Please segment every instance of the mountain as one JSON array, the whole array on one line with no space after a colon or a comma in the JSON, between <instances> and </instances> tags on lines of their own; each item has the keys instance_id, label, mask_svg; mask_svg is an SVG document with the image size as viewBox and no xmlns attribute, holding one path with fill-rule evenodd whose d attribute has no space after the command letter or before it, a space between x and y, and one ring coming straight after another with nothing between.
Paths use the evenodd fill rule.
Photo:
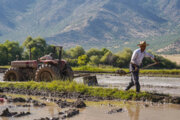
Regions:
<instances>
[{"instance_id":1,"label":"mountain","mask_svg":"<svg viewBox=\"0 0 180 120\"><path fill-rule=\"evenodd\" d=\"M137 43L142 40L146 40L151 46L149 47L153 51L157 51L162 48L165 48L171 44L175 43L180 37L180 0L0 0L0 41L2 42L6 40L13 40L18 41L22 43L26 38L28 36L36 37L40 36L46 39L49 44L57 44L62 45L66 48L72 47L76 45L81 45L85 48L88 49L92 47L100 48L105 47L114 51L122 50L123 48L128 47L134 49Z\"/></svg>"},{"instance_id":2,"label":"mountain","mask_svg":"<svg viewBox=\"0 0 180 120\"><path fill-rule=\"evenodd\" d=\"M176 54L180 53L180 39L174 42L175 43L170 44L167 46L163 48L159 49L156 51L157 53L166 54Z\"/></svg>"}]
</instances>

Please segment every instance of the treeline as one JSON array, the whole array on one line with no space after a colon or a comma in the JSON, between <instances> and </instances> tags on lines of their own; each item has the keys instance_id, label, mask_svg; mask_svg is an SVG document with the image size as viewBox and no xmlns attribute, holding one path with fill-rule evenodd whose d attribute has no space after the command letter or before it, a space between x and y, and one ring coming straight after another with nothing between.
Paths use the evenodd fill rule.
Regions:
<instances>
[{"instance_id":1,"label":"treeline","mask_svg":"<svg viewBox=\"0 0 180 120\"><path fill-rule=\"evenodd\" d=\"M76 46L75 48L72 48L66 51L64 51L64 58L68 61L71 66L88 65L97 65L95 66L104 65L108 65L116 67L125 68L129 67L129 65L133 51L131 49L127 48L126 48L122 51L116 52L118 53L113 53L109 50L105 48L100 49L92 48L86 51L80 46ZM154 54L157 59L159 62L159 64L150 68L167 68L165 69L180 68L175 63L161 56ZM145 58L143 61L142 66L146 66L146 65L154 63L154 61L149 58Z\"/></svg>"},{"instance_id":2,"label":"treeline","mask_svg":"<svg viewBox=\"0 0 180 120\"><path fill-rule=\"evenodd\" d=\"M122 51L120 51L116 53L114 53L109 50L105 48L100 49L92 48L86 51L85 51L83 47L79 46L76 46L76 47L68 49L69 50L63 50L63 59L67 60L70 65L72 66L93 65L99 66L100 65L108 65L116 67L125 68L129 66L130 59L133 52L131 49L127 48ZM21 46L18 42L16 42L7 40L2 44L0 44L0 65L6 65L10 64L11 61L16 60L16 59L25 60L29 59L29 51L31 48L31 58L33 59L37 59L42 56L51 52L53 52L53 48L51 45L47 44L45 40L41 37L33 38L30 36L28 36ZM179 67L175 63L170 61L166 59L161 56L155 55L155 56L160 62L160 64L155 66L157 68L175 68ZM150 58L145 58L142 65L145 66L149 64L154 63L153 62Z\"/></svg>"}]
</instances>

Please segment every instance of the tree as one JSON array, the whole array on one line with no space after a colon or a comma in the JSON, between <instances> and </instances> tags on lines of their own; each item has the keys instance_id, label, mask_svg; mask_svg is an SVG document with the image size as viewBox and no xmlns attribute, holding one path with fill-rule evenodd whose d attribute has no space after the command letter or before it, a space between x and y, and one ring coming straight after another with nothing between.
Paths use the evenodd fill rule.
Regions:
<instances>
[{"instance_id":1,"label":"tree","mask_svg":"<svg viewBox=\"0 0 180 120\"><path fill-rule=\"evenodd\" d=\"M82 55L78 57L78 64L81 65L86 65L88 61L88 56L86 55Z\"/></svg>"},{"instance_id":2,"label":"tree","mask_svg":"<svg viewBox=\"0 0 180 120\"><path fill-rule=\"evenodd\" d=\"M115 55L111 54L113 53L111 52L110 51L106 53L100 60L101 63L104 64L109 65L113 65L114 63L115 57L116 59Z\"/></svg>"},{"instance_id":3,"label":"tree","mask_svg":"<svg viewBox=\"0 0 180 120\"><path fill-rule=\"evenodd\" d=\"M100 60L99 56L95 55L94 55L90 57L90 63L96 65L100 64Z\"/></svg>"},{"instance_id":4,"label":"tree","mask_svg":"<svg viewBox=\"0 0 180 120\"><path fill-rule=\"evenodd\" d=\"M129 64L131 59L132 54L132 50L128 48L126 48L121 52L116 53L117 58L116 61L116 66L121 67L128 67Z\"/></svg>"},{"instance_id":5,"label":"tree","mask_svg":"<svg viewBox=\"0 0 180 120\"><path fill-rule=\"evenodd\" d=\"M33 39L33 38L29 36L30 37L27 37L23 44L23 45L26 49L24 55L24 57L28 57L27 56L29 57L30 49L31 51L32 60L33 59L37 59L42 56L45 55L50 48L48 49L47 49L48 47L45 40L43 38L39 37Z\"/></svg>"},{"instance_id":6,"label":"tree","mask_svg":"<svg viewBox=\"0 0 180 120\"><path fill-rule=\"evenodd\" d=\"M85 54L85 50L80 46L76 46L75 48L71 48L71 49L67 51L68 56L71 58L78 58L80 56Z\"/></svg>"},{"instance_id":7,"label":"tree","mask_svg":"<svg viewBox=\"0 0 180 120\"><path fill-rule=\"evenodd\" d=\"M0 65L7 65L8 63L8 51L6 47L2 44L0 44Z\"/></svg>"},{"instance_id":8,"label":"tree","mask_svg":"<svg viewBox=\"0 0 180 120\"><path fill-rule=\"evenodd\" d=\"M102 57L104 55L103 52L104 51L101 51L95 48L92 48L86 52L87 56L90 58L92 56L97 56Z\"/></svg>"},{"instance_id":9,"label":"tree","mask_svg":"<svg viewBox=\"0 0 180 120\"><path fill-rule=\"evenodd\" d=\"M69 65L72 66L78 66L78 59L66 59Z\"/></svg>"},{"instance_id":10,"label":"tree","mask_svg":"<svg viewBox=\"0 0 180 120\"><path fill-rule=\"evenodd\" d=\"M7 52L6 50L7 54L6 52L7 56L7 61L9 62L15 60L16 60L16 56L18 55L21 60L21 58L23 50L22 46L21 48L20 46L18 42L17 42L6 40L4 43L5 48L6 46Z\"/></svg>"},{"instance_id":11,"label":"tree","mask_svg":"<svg viewBox=\"0 0 180 120\"><path fill-rule=\"evenodd\" d=\"M104 56L107 52L111 51L106 48L102 48L101 50Z\"/></svg>"}]
</instances>

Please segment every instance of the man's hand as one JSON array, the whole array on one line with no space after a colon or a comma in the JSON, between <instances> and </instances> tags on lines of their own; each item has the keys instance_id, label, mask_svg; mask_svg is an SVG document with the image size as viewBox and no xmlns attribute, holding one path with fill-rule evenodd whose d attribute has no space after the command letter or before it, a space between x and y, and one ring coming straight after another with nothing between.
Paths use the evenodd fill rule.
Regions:
<instances>
[{"instance_id":1,"label":"man's hand","mask_svg":"<svg viewBox=\"0 0 180 120\"><path fill-rule=\"evenodd\" d=\"M138 67L136 65L135 67L135 71L138 71Z\"/></svg>"},{"instance_id":2,"label":"man's hand","mask_svg":"<svg viewBox=\"0 0 180 120\"><path fill-rule=\"evenodd\" d=\"M137 65L131 62L131 63L135 68L134 72L135 71L138 71L138 69Z\"/></svg>"}]
</instances>

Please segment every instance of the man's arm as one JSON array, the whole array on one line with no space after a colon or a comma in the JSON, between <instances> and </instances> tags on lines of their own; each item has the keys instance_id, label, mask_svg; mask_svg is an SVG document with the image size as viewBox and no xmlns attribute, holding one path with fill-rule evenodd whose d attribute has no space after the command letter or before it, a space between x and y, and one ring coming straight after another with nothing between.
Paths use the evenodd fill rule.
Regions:
<instances>
[{"instance_id":1,"label":"man's arm","mask_svg":"<svg viewBox=\"0 0 180 120\"><path fill-rule=\"evenodd\" d=\"M155 58L155 56L149 53L145 52L145 56L148 57L149 57L157 64L159 64L158 60Z\"/></svg>"}]
</instances>

